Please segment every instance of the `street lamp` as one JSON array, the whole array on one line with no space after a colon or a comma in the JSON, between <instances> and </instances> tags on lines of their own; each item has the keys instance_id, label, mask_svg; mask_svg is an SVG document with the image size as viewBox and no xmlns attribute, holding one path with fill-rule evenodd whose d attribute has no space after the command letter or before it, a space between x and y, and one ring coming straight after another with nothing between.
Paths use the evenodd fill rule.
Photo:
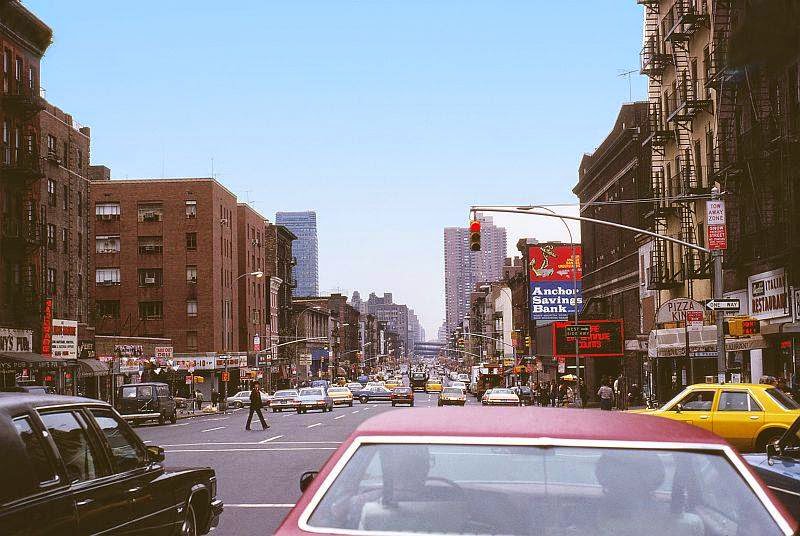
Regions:
<instances>
[{"instance_id":1,"label":"street lamp","mask_svg":"<svg viewBox=\"0 0 800 536\"><path fill-rule=\"evenodd\" d=\"M226 300L225 331L224 349L225 353L224 381L223 382L223 393L219 402L220 410L224 412L227 410L227 390L229 374L229 358L230 360L229 349L230 329L229 325L231 313L231 300L230 295L233 285L242 278L249 276L259 279L264 276L263 271L255 271L241 274L232 280L230 284L226 287L228 291L228 296Z\"/></svg>"}]
</instances>

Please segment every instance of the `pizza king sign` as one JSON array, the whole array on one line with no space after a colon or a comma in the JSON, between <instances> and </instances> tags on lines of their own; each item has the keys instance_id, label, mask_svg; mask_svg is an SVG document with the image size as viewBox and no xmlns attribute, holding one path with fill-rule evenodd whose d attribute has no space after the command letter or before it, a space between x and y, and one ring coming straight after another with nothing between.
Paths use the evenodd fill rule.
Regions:
<instances>
[{"instance_id":1,"label":"pizza king sign","mask_svg":"<svg viewBox=\"0 0 800 536\"><path fill-rule=\"evenodd\" d=\"M723 250L727 249L727 237L726 222L725 205L724 201L718 200L710 200L706 202L707 218L707 242L709 250Z\"/></svg>"}]
</instances>

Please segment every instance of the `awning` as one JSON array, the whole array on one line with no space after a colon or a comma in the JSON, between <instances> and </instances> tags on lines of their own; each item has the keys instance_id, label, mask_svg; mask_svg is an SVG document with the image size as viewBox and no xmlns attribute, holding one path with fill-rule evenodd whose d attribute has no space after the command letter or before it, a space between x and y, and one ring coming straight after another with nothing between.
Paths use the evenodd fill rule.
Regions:
<instances>
[{"instance_id":1,"label":"awning","mask_svg":"<svg viewBox=\"0 0 800 536\"><path fill-rule=\"evenodd\" d=\"M55 358L32 352L6 352L0 354L0 369L10 370L21 368L55 369L61 366L77 366L77 359Z\"/></svg>"},{"instance_id":2,"label":"awning","mask_svg":"<svg viewBox=\"0 0 800 536\"><path fill-rule=\"evenodd\" d=\"M109 374L109 368L107 364L94 358L87 358L83 359L79 359L78 362L80 366L80 371L82 375L89 376L105 376Z\"/></svg>"},{"instance_id":3,"label":"awning","mask_svg":"<svg viewBox=\"0 0 800 536\"><path fill-rule=\"evenodd\" d=\"M688 332L683 328L652 330L648 342L648 356L654 358L669 357L685 357L687 346L686 336ZM702 330L688 331L690 357L716 357L716 337L717 333L716 326L702 326ZM767 341L761 335L739 338L725 337L726 352L747 351L747 350L768 348Z\"/></svg>"}]
</instances>

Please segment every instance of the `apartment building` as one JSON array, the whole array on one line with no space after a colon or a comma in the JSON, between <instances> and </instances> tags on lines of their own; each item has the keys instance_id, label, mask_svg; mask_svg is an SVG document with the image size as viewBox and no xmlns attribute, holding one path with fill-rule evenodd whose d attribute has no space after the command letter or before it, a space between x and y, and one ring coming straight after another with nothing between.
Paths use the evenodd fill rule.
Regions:
<instances>
[{"instance_id":1,"label":"apartment building","mask_svg":"<svg viewBox=\"0 0 800 536\"><path fill-rule=\"evenodd\" d=\"M94 298L94 319L97 333L105 335L164 337L172 339L175 353L239 351L239 337L235 335L239 317L237 282L238 272L238 225L236 197L213 178L139 179L109 180L108 174L95 167L91 187L91 208L94 212L92 231L95 261Z\"/></svg>"},{"instance_id":2,"label":"apartment building","mask_svg":"<svg viewBox=\"0 0 800 536\"><path fill-rule=\"evenodd\" d=\"M238 327L238 347L243 351L254 351L254 346L257 340L259 350L269 345L267 341L271 340L271 324L268 312L268 295L270 291L269 277L265 277L267 262L266 218L245 203L237 203L237 233L238 273L236 272L238 296L238 316L240 320ZM242 275L257 273L262 275Z\"/></svg>"}]
</instances>

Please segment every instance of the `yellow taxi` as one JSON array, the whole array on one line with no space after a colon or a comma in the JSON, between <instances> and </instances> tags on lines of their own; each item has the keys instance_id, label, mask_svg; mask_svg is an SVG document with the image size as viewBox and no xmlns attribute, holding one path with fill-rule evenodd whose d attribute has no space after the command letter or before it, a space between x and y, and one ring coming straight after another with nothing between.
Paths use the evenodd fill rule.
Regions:
<instances>
[{"instance_id":1,"label":"yellow taxi","mask_svg":"<svg viewBox=\"0 0 800 536\"><path fill-rule=\"evenodd\" d=\"M398 378L393 378L391 379L390 379L385 382L385 386L386 388L391 390L397 387L401 387L402 385L402 379Z\"/></svg>"},{"instance_id":2,"label":"yellow taxi","mask_svg":"<svg viewBox=\"0 0 800 536\"><path fill-rule=\"evenodd\" d=\"M720 384L708 383L689 386L659 409L653 410L639 410L634 412L654 415L680 421L700 427L719 435L741 451L763 451L767 444L779 438L800 415L800 405L787 395L772 385L764 384Z\"/></svg>"},{"instance_id":3,"label":"yellow taxi","mask_svg":"<svg viewBox=\"0 0 800 536\"><path fill-rule=\"evenodd\" d=\"M425 385L425 392L440 392L444 389L440 379L429 379Z\"/></svg>"},{"instance_id":4,"label":"yellow taxi","mask_svg":"<svg viewBox=\"0 0 800 536\"><path fill-rule=\"evenodd\" d=\"M351 407L353 406L353 394L351 390L347 387L335 386L337 387L330 387L328 390L328 395L332 400L334 405L347 405Z\"/></svg>"}]
</instances>

